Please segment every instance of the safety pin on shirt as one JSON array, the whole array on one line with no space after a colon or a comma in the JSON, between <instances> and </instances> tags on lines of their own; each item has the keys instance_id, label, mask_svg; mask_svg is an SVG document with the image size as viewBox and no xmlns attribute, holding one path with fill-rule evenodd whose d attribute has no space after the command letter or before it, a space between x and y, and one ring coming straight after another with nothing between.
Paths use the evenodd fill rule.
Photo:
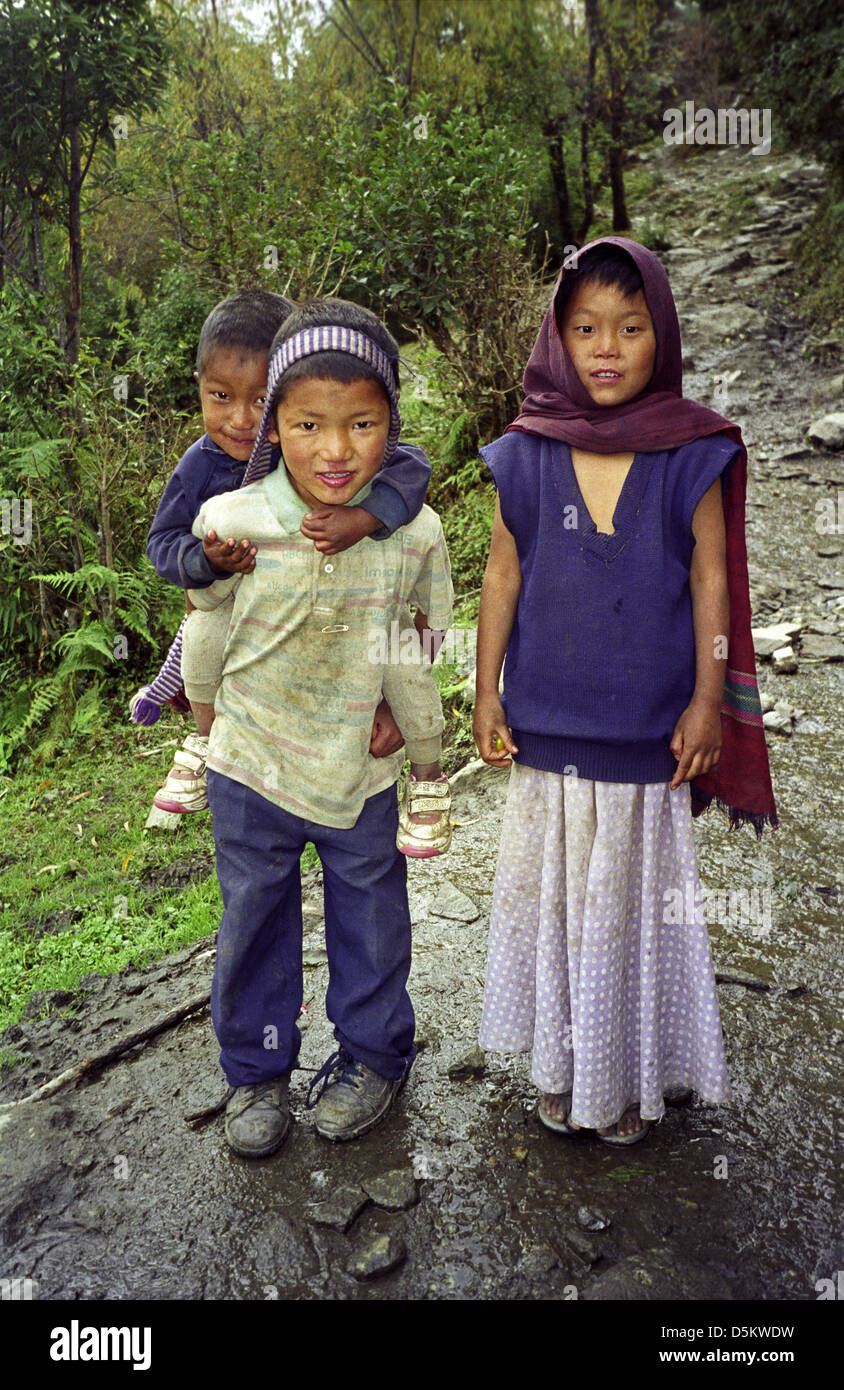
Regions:
<instances>
[{"instance_id":1,"label":"safety pin on shirt","mask_svg":"<svg viewBox=\"0 0 844 1390\"><path fill-rule=\"evenodd\" d=\"M349 631L350 627L346 624L334 623L324 626L320 629L322 633L329 633ZM314 605L314 612L322 616L331 616L334 610L326 606Z\"/></svg>"}]
</instances>

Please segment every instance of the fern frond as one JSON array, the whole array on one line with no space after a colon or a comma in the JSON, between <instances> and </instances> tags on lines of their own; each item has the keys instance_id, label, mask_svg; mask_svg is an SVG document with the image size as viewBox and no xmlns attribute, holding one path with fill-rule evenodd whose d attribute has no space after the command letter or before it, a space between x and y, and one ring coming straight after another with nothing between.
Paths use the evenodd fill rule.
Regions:
<instances>
[{"instance_id":1,"label":"fern frond","mask_svg":"<svg viewBox=\"0 0 844 1390\"><path fill-rule=\"evenodd\" d=\"M115 619L120 619L123 627L133 634L142 638L150 644L154 646L154 639L149 631L148 624L148 610L145 605L142 609L138 607L132 608L117 607L115 611Z\"/></svg>"},{"instance_id":2,"label":"fern frond","mask_svg":"<svg viewBox=\"0 0 844 1390\"><path fill-rule=\"evenodd\" d=\"M85 587L93 597L109 587L119 591L121 575L109 567L94 563L88 563L76 571L67 571L50 574L37 574L32 577L50 585L66 598Z\"/></svg>"},{"instance_id":3,"label":"fern frond","mask_svg":"<svg viewBox=\"0 0 844 1390\"><path fill-rule=\"evenodd\" d=\"M103 670L104 660L111 661L114 655L113 638L108 628L100 622L92 622L70 632L59 639L56 645L64 654L57 675L74 672L83 669Z\"/></svg>"},{"instance_id":4,"label":"fern frond","mask_svg":"<svg viewBox=\"0 0 844 1390\"><path fill-rule=\"evenodd\" d=\"M6 456L7 463L11 464L19 478L31 479L36 478L43 482L52 482L63 475L62 458L67 451L67 441L61 438L43 439L30 440L24 447L8 450Z\"/></svg>"},{"instance_id":5,"label":"fern frond","mask_svg":"<svg viewBox=\"0 0 844 1390\"><path fill-rule=\"evenodd\" d=\"M37 726L56 706L67 687L68 676L57 674L39 683L30 699L30 706L25 718L10 735L5 750L7 757L22 744L31 730Z\"/></svg>"}]
</instances>

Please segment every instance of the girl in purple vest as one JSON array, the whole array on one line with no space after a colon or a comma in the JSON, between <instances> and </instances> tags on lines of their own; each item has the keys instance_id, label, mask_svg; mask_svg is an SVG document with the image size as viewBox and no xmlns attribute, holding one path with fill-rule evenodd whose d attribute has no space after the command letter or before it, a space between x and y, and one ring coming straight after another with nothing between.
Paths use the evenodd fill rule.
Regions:
<instances>
[{"instance_id":1,"label":"girl in purple vest","mask_svg":"<svg viewBox=\"0 0 844 1390\"><path fill-rule=\"evenodd\" d=\"M496 513L479 617L475 739L485 762L512 769L495 884L480 1044L494 1051L530 1051L542 1123L561 1134L591 1128L609 1145L637 1143L664 1112L664 1091L679 1086L694 1089L705 1103L722 1103L729 1093L714 975L697 871L691 820L714 800L734 824L777 825L755 674L744 536L746 455L738 428L709 409L683 398L679 324L667 276L657 257L633 241L607 236L567 260L525 373L523 410L504 436L481 451L497 485Z\"/></svg>"}]
</instances>

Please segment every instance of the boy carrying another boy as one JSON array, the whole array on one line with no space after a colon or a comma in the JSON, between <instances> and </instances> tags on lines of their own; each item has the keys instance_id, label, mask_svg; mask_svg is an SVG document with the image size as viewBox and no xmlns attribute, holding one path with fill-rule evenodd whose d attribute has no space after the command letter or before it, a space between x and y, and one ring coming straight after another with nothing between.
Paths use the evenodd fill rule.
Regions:
<instances>
[{"instance_id":1,"label":"boy carrying another boy","mask_svg":"<svg viewBox=\"0 0 844 1390\"><path fill-rule=\"evenodd\" d=\"M186 589L208 587L217 578L254 569L255 548L250 539L210 532L199 538L191 530L200 506L210 498L259 479L255 467L245 476L264 407L270 344L293 305L285 298L256 288L235 292L216 306L201 328L195 372L206 433L187 450L169 480L148 536L147 554L161 577ZM155 806L171 814L206 810L206 759L226 635L231 617L231 602L207 611L186 596L187 615L158 677L135 695L130 705L134 722L155 723L163 703L177 697L183 683L198 728L177 752L165 785L155 796ZM390 669L372 731L372 752L378 757L396 748L400 737L405 738L412 771L402 808L399 845L403 853L425 857L446 851L450 840L448 784L439 767L442 710L434 682L421 664ZM348 508L327 500L302 518L301 530L325 556L336 554L368 535L380 541L413 518L421 508L432 469L422 450L400 443L367 496ZM277 466L277 448L262 456L262 472ZM393 718L399 715L400 735Z\"/></svg>"},{"instance_id":2,"label":"boy carrying another boy","mask_svg":"<svg viewBox=\"0 0 844 1390\"><path fill-rule=\"evenodd\" d=\"M237 1154L267 1157L280 1146L289 1129L288 1085L301 1045L296 1021L302 1002L302 926L299 858L307 840L314 844L322 862L329 977L326 1010L339 1046L314 1079L307 1098L319 1133L330 1140L354 1139L382 1120L414 1061L414 1013L406 987L412 953L405 859L397 849L399 754L376 759L370 753L371 730L387 668L374 659L373 632L388 630L408 603L416 607L415 627L433 646L451 623L452 585L440 519L427 507L383 541L365 538L329 559L302 530L302 519L326 503L360 506L376 475L395 450L399 433L397 344L374 314L340 300L324 300L297 310L286 320L271 350L267 396L249 467L260 476L275 444L282 461L260 481L205 502L194 524L194 535L245 536L255 548L254 568L190 593L193 600L209 610L235 595L208 752L208 792L224 906L212 992L212 1017L230 1090L226 1108L226 1139Z\"/></svg>"}]
</instances>

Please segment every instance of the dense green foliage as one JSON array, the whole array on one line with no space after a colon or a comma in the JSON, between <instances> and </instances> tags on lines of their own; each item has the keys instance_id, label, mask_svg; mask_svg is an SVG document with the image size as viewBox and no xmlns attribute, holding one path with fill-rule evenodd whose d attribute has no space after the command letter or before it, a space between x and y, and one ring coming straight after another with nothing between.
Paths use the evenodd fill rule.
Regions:
<instances>
[{"instance_id":1,"label":"dense green foliage","mask_svg":"<svg viewBox=\"0 0 844 1390\"><path fill-rule=\"evenodd\" d=\"M701 10L713 14L721 31L728 36L738 75L751 87L755 101L772 106L778 126L794 141L813 151L833 174L840 198L844 199L844 142L841 137L842 105L844 98L844 12L838 0L775 0L775 4L749 5L742 0L701 0Z\"/></svg>"},{"instance_id":2,"label":"dense green foliage","mask_svg":"<svg viewBox=\"0 0 844 1390\"><path fill-rule=\"evenodd\" d=\"M626 221L625 188L637 187L627 151L659 133L664 93L673 92L672 63L690 96L706 77L705 27L674 20L670 47L666 35L669 0L591 0L579 12L564 0L327 0L326 4L268 3L264 30L251 33L204 0L107 0L94 6L78 0L0 0L0 615L0 773L33 752L42 764L125 709L126 693L152 675L178 621L183 596L157 579L144 555L145 534L173 464L200 429L192 372L198 331L212 305L235 287L255 285L300 298L339 292L384 314L414 366L402 395L407 435L423 444L435 464L430 499L443 516L459 593L479 586L488 545L493 496L476 458L477 443L500 432L519 406L521 372L541 317L547 278L571 242ZM842 75L834 6L797 0L754 9L712 1L718 19L735 27L784 125L837 167L830 116ZM658 247L661 230L647 223L636 234Z\"/></svg>"},{"instance_id":3,"label":"dense green foliage","mask_svg":"<svg viewBox=\"0 0 844 1390\"><path fill-rule=\"evenodd\" d=\"M786 140L800 146L825 165L829 175L829 188L808 229L794 247L795 265L807 287L801 310L820 332L840 325L844 319L844 141L842 137L842 110L844 106L844 11L838 0L783 0L761 5L747 5L741 0L701 0L701 10L713 22L716 44L720 39L726 73L751 93L754 104L771 107L776 149Z\"/></svg>"}]
</instances>

